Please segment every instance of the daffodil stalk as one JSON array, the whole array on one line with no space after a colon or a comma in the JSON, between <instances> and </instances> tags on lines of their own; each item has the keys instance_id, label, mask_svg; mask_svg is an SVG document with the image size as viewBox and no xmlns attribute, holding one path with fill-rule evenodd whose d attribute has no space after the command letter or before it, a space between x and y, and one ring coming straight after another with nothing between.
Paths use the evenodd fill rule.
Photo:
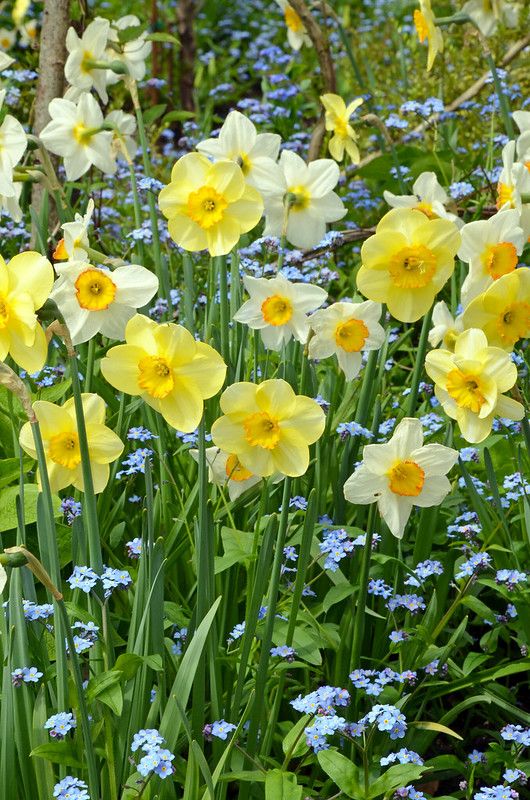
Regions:
<instances>
[{"instance_id":1,"label":"daffodil stalk","mask_svg":"<svg viewBox=\"0 0 530 800\"><path fill-rule=\"evenodd\" d=\"M351 671L360 667L360 657L365 627L365 612L372 544L375 527L376 504L373 504L370 508L369 512L361 564L358 582L359 588L358 594L356 598L356 610L354 622L350 666Z\"/></svg>"},{"instance_id":2,"label":"daffodil stalk","mask_svg":"<svg viewBox=\"0 0 530 800\"><path fill-rule=\"evenodd\" d=\"M420 383L425 361L425 355L427 347L429 330L430 330L433 311L433 305L431 307L423 319L418 349L415 355L415 360L411 386L405 416L413 417L415 414Z\"/></svg>"},{"instance_id":3,"label":"daffodil stalk","mask_svg":"<svg viewBox=\"0 0 530 800\"><path fill-rule=\"evenodd\" d=\"M186 251L182 257L184 280L184 292L183 296L184 310L184 326L192 333L194 333L194 284L193 263L190 255Z\"/></svg>"}]
</instances>

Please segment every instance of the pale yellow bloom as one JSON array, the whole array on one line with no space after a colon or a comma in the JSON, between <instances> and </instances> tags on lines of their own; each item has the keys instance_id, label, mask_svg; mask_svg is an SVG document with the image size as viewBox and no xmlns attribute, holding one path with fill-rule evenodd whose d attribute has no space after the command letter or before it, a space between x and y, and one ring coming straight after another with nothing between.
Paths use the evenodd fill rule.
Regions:
<instances>
[{"instance_id":1,"label":"pale yellow bloom","mask_svg":"<svg viewBox=\"0 0 530 800\"><path fill-rule=\"evenodd\" d=\"M247 382L236 383L226 389L221 396L220 405L224 415L214 422L211 431L214 444L226 452L236 455L240 464L247 470L258 476L270 476L277 472L289 476L300 476L306 472L309 462L309 446L321 436L325 425L324 413L316 401L308 397L296 395L288 383L280 379L272 379L257 385Z\"/></svg>"},{"instance_id":2,"label":"pale yellow bloom","mask_svg":"<svg viewBox=\"0 0 530 800\"><path fill-rule=\"evenodd\" d=\"M461 314L454 318L453 317L444 301L438 301L434 307L432 317L432 326L428 336L429 343L432 347L436 347L442 342L444 349L453 350L456 339L460 333L464 330L464 326Z\"/></svg>"},{"instance_id":3,"label":"pale yellow bloom","mask_svg":"<svg viewBox=\"0 0 530 800\"><path fill-rule=\"evenodd\" d=\"M70 485L84 492L84 486L79 438L74 403L75 399L71 398L62 407L46 401L36 401L33 406L39 425L43 441L47 468L52 492L56 492ZM116 460L123 451L123 443L117 435L105 425L105 403L98 394L82 394L82 403L85 420L91 471L95 493L102 492L108 481L110 469L109 464ZM31 424L27 422L21 429L19 440L21 446L33 459L37 457Z\"/></svg>"},{"instance_id":4,"label":"pale yellow bloom","mask_svg":"<svg viewBox=\"0 0 530 800\"><path fill-rule=\"evenodd\" d=\"M485 292L474 299L466 308L463 315L463 323L466 328L479 328L486 334L489 344L510 351L518 340L530 337L530 268L525 267L506 274L494 282Z\"/></svg>"},{"instance_id":5,"label":"pale yellow bloom","mask_svg":"<svg viewBox=\"0 0 530 800\"><path fill-rule=\"evenodd\" d=\"M435 18L431 6L431 0L418 0L420 8L414 11L414 22L420 43L427 41L428 47L427 71L430 71L437 55L443 51L444 47L444 43L442 33L435 23Z\"/></svg>"},{"instance_id":6,"label":"pale yellow bloom","mask_svg":"<svg viewBox=\"0 0 530 800\"><path fill-rule=\"evenodd\" d=\"M308 35L305 27L299 15L287 0L275 0L283 12L287 31L288 41L293 50L298 51L304 45L310 45L311 41Z\"/></svg>"},{"instance_id":7,"label":"pale yellow bloom","mask_svg":"<svg viewBox=\"0 0 530 800\"><path fill-rule=\"evenodd\" d=\"M347 105L339 95L329 93L321 96L320 99L325 110L325 118L326 130L334 133L328 144L329 152L336 161L342 161L346 151L354 164L358 164L360 160L360 154L356 141L358 137L349 121L352 114L363 102L363 98L358 98Z\"/></svg>"}]
</instances>

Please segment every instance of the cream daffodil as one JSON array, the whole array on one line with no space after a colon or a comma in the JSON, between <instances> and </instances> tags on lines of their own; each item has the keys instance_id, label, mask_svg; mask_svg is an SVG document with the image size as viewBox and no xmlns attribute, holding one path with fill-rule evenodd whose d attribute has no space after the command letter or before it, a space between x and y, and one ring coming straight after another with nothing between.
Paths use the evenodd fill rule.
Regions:
<instances>
[{"instance_id":1,"label":"cream daffodil","mask_svg":"<svg viewBox=\"0 0 530 800\"><path fill-rule=\"evenodd\" d=\"M30 251L14 256L7 264L0 255L0 360L4 361L8 353L18 365L30 373L38 372L45 364L48 347L45 335L37 319L36 312L48 299L53 283L53 269L49 261L37 252Z\"/></svg>"},{"instance_id":2,"label":"cream daffodil","mask_svg":"<svg viewBox=\"0 0 530 800\"><path fill-rule=\"evenodd\" d=\"M263 478L255 475L243 466L236 455L223 452L217 447L206 448L205 456L208 467L208 477L210 482L218 486L227 488L231 502L235 500L248 489L260 483ZM199 451L195 449L190 449L189 453L195 461L199 462Z\"/></svg>"},{"instance_id":3,"label":"cream daffodil","mask_svg":"<svg viewBox=\"0 0 530 800\"><path fill-rule=\"evenodd\" d=\"M278 171L271 173L270 183L264 190L266 224L263 235L281 237L285 230L287 240L297 247L308 249L314 247L321 241L326 232L326 223L340 220L347 212L341 200L333 190L339 179L339 168L336 162L331 159L318 159L306 164L301 157L290 151L284 150L281 154Z\"/></svg>"},{"instance_id":4,"label":"cream daffodil","mask_svg":"<svg viewBox=\"0 0 530 800\"><path fill-rule=\"evenodd\" d=\"M454 271L454 258L460 243L460 235L456 226L447 219L430 219L416 209L396 208L387 213L377 225L375 234L365 241L361 250L362 265L357 275L357 287L362 294L375 302L387 303L389 312L399 321L412 322L420 318L430 309L435 297Z\"/></svg>"},{"instance_id":5,"label":"cream daffodil","mask_svg":"<svg viewBox=\"0 0 530 800\"><path fill-rule=\"evenodd\" d=\"M88 259L88 250L90 245L88 235L88 229L90 225L95 206L92 197L88 202L85 214L75 213L74 221L62 224L63 237L59 242L53 254L54 260L61 260L82 261Z\"/></svg>"},{"instance_id":6,"label":"cream daffodil","mask_svg":"<svg viewBox=\"0 0 530 800\"><path fill-rule=\"evenodd\" d=\"M469 265L469 271L463 283L461 291L461 300L464 308L476 297L502 276L513 272L516 268L525 243L525 237L520 224L520 215L516 209L509 209L500 212L486 220L479 220L468 223L461 230L462 241L457 256Z\"/></svg>"},{"instance_id":7,"label":"cream daffodil","mask_svg":"<svg viewBox=\"0 0 530 800\"><path fill-rule=\"evenodd\" d=\"M275 0L284 14L284 18L287 30L287 36L289 43L293 50L298 51L304 45L310 45L311 41L308 35L305 27L299 15L287 0Z\"/></svg>"},{"instance_id":8,"label":"cream daffodil","mask_svg":"<svg viewBox=\"0 0 530 800\"><path fill-rule=\"evenodd\" d=\"M321 288L310 284L291 282L281 275L270 279L243 276L243 282L250 297L234 315L233 320L247 325L254 330L259 330L266 349L278 350L293 337L298 341L306 343L309 331L309 321L307 314L320 306L327 299L327 292Z\"/></svg>"},{"instance_id":9,"label":"cream daffodil","mask_svg":"<svg viewBox=\"0 0 530 800\"><path fill-rule=\"evenodd\" d=\"M350 118L354 112L363 102L363 98L358 98L346 105L343 99L338 94L328 93L321 96L320 99L325 110L325 120L326 130L333 133L328 145L329 152L334 159L339 162L343 160L345 151L349 156L353 164L358 164L360 160L360 154L356 141L358 136L350 124Z\"/></svg>"},{"instance_id":10,"label":"cream daffodil","mask_svg":"<svg viewBox=\"0 0 530 800\"><path fill-rule=\"evenodd\" d=\"M144 79L146 72L146 60L149 56L151 51L151 43L147 38L147 33L143 31L135 38L120 44L120 32L133 28L140 28L142 22L134 15L130 14L112 22L108 34L108 42L112 44L107 51L107 57L108 61L117 60L122 61L127 68L127 74L137 82ZM123 76L109 70L106 74L107 85L116 84Z\"/></svg>"},{"instance_id":11,"label":"cream daffodil","mask_svg":"<svg viewBox=\"0 0 530 800\"><path fill-rule=\"evenodd\" d=\"M438 347L439 343L443 343L443 347L448 350L453 350L456 339L464 329L462 313L455 318L453 317L444 301L439 301L434 306L432 317L432 326L428 336L428 340L431 347Z\"/></svg>"},{"instance_id":12,"label":"cream daffodil","mask_svg":"<svg viewBox=\"0 0 530 800\"><path fill-rule=\"evenodd\" d=\"M65 76L67 81L75 89L75 94L71 95L72 99L84 92L88 92L94 87L104 104L109 100L106 89L107 81L107 70L96 66L95 62L106 62L106 51L110 27L110 22L106 19L97 16L86 28L80 38L73 27L69 27L66 38L66 46L68 54L65 66Z\"/></svg>"},{"instance_id":13,"label":"cream daffodil","mask_svg":"<svg viewBox=\"0 0 530 800\"><path fill-rule=\"evenodd\" d=\"M7 583L7 574L2 564L0 564L0 594L2 594L5 587Z\"/></svg>"},{"instance_id":14,"label":"cream daffodil","mask_svg":"<svg viewBox=\"0 0 530 800\"><path fill-rule=\"evenodd\" d=\"M486 334L481 330L472 327L459 335L455 342L454 353L443 349L433 350L427 354L425 362L426 372L435 384L435 394L448 416L457 421L463 438L470 443L479 443L489 435L495 417L503 417L513 420L521 420L524 415L524 408L520 403L505 395L517 381L517 370L508 353L497 347L489 346Z\"/></svg>"},{"instance_id":15,"label":"cream daffodil","mask_svg":"<svg viewBox=\"0 0 530 800\"><path fill-rule=\"evenodd\" d=\"M516 209L520 214L523 207L522 195L530 193L530 172L526 169L524 164L516 161L516 142L512 139L503 147L502 154L503 167L499 176L497 188L497 206L498 210Z\"/></svg>"},{"instance_id":16,"label":"cream daffodil","mask_svg":"<svg viewBox=\"0 0 530 800\"><path fill-rule=\"evenodd\" d=\"M259 193L247 184L242 170L235 162L223 161L212 164L204 154L190 153L179 159L173 167L170 183L162 189L159 195L159 207L168 221L168 227L171 238L184 249L191 251L208 250L211 256L226 255L237 243L241 235L251 230L260 220L263 210L263 202Z\"/></svg>"},{"instance_id":17,"label":"cream daffodil","mask_svg":"<svg viewBox=\"0 0 530 800\"><path fill-rule=\"evenodd\" d=\"M13 180L13 171L15 166L20 162L27 148L27 137L23 127L18 120L10 114L6 114L0 126L0 195L7 197L15 197L17 192ZM0 90L0 110L2 108L6 93L6 89Z\"/></svg>"},{"instance_id":18,"label":"cream daffodil","mask_svg":"<svg viewBox=\"0 0 530 800\"><path fill-rule=\"evenodd\" d=\"M86 342L98 333L112 339L120 340L124 338L127 323L135 314L137 309L147 304L155 294L158 288L158 278L143 266L131 264L118 267L112 271L92 265L85 261L70 261L63 264L57 264L55 269L59 277L52 290L51 299L55 301L69 329L73 345Z\"/></svg>"},{"instance_id":19,"label":"cream daffodil","mask_svg":"<svg viewBox=\"0 0 530 800\"><path fill-rule=\"evenodd\" d=\"M520 10L519 4L504 0L468 0L462 8L462 12L468 15L483 35L487 37L493 35L500 23L509 28L517 27Z\"/></svg>"},{"instance_id":20,"label":"cream daffodil","mask_svg":"<svg viewBox=\"0 0 530 800\"><path fill-rule=\"evenodd\" d=\"M322 359L336 355L339 366L343 371L348 382L352 380L359 374L362 364L362 352L380 349L385 339L385 331L379 323L382 311L381 304L369 300L361 303L345 302L337 302L325 309L317 311L309 317L309 323L315 335L309 339L308 354L311 359Z\"/></svg>"},{"instance_id":21,"label":"cream daffodil","mask_svg":"<svg viewBox=\"0 0 530 800\"><path fill-rule=\"evenodd\" d=\"M4 28L0 28L0 49L4 51L8 50L12 47L15 42L16 36L16 31Z\"/></svg>"},{"instance_id":22,"label":"cream daffodil","mask_svg":"<svg viewBox=\"0 0 530 800\"><path fill-rule=\"evenodd\" d=\"M78 430L74 402L74 398L69 398L62 407L46 401L37 401L32 405L39 424L45 452L46 464L52 493L71 485L84 492L84 486ZM123 451L123 443L115 433L105 425L105 402L96 394L86 393L81 395L85 422L91 470L95 493L101 493L109 481L109 464L116 460ZM33 458L37 457L31 424L27 422L21 429L19 439L22 449Z\"/></svg>"},{"instance_id":23,"label":"cream daffodil","mask_svg":"<svg viewBox=\"0 0 530 800\"><path fill-rule=\"evenodd\" d=\"M419 8L414 11L413 18L419 41L421 43L427 42L428 50L427 71L430 71L437 55L443 51L444 47L444 42L442 33L439 27L436 26L435 19L431 6L431 0L418 0L419 4Z\"/></svg>"},{"instance_id":24,"label":"cream daffodil","mask_svg":"<svg viewBox=\"0 0 530 800\"><path fill-rule=\"evenodd\" d=\"M466 328L480 328L486 335L489 344L506 350L511 351L518 340L528 338L530 334L530 268L522 267L499 278L482 294L476 297L466 308L463 315L463 323Z\"/></svg>"},{"instance_id":25,"label":"cream daffodil","mask_svg":"<svg viewBox=\"0 0 530 800\"><path fill-rule=\"evenodd\" d=\"M126 344L112 347L101 362L101 371L106 380L118 390L134 396L139 396L162 415L169 425L183 432L192 432L198 425L203 413L204 401L217 393L224 382L227 367L220 355L210 346L194 339L191 333L181 326L171 323L159 324L145 316L137 314L127 324L125 331Z\"/></svg>"},{"instance_id":26,"label":"cream daffodil","mask_svg":"<svg viewBox=\"0 0 530 800\"><path fill-rule=\"evenodd\" d=\"M393 435L388 443L364 446L361 464L344 484L344 497L353 504L369 504L377 502L379 513L395 537L402 538L413 507L429 507L439 505L452 489L446 474L458 460L458 451L439 444L423 445L423 430L420 420L413 418L404 418L396 427Z\"/></svg>"},{"instance_id":27,"label":"cream daffodil","mask_svg":"<svg viewBox=\"0 0 530 800\"><path fill-rule=\"evenodd\" d=\"M430 219L440 218L447 219L458 225L462 224L457 215L447 211L445 206L451 199L440 185L435 172L422 172L412 186L413 195L396 195L387 190L383 192L385 201L393 208L411 208L422 212Z\"/></svg>"},{"instance_id":28,"label":"cream daffodil","mask_svg":"<svg viewBox=\"0 0 530 800\"><path fill-rule=\"evenodd\" d=\"M325 427L324 413L316 401L308 397L296 395L290 385L282 379L272 379L257 385L245 382L233 384L224 391L221 397L220 406L224 415L214 422L211 431L213 443L224 451L235 455L244 468L259 476L270 476L277 472L289 476L300 476L305 473L309 464L309 445L319 439Z\"/></svg>"},{"instance_id":29,"label":"cream daffodil","mask_svg":"<svg viewBox=\"0 0 530 800\"><path fill-rule=\"evenodd\" d=\"M277 134L271 133L257 133L255 126L251 121L237 110L233 110L227 116L220 130L217 138L209 138L197 144L197 150L216 161L225 160L233 161L241 167L247 183L261 191L267 186L270 180L270 173L275 170L281 141L281 137Z\"/></svg>"}]
</instances>

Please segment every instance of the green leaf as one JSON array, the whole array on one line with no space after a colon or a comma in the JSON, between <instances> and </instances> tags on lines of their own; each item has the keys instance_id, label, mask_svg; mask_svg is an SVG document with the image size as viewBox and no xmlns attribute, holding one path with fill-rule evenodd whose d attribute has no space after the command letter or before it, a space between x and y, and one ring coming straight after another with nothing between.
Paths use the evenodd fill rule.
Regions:
<instances>
[{"instance_id":1,"label":"green leaf","mask_svg":"<svg viewBox=\"0 0 530 800\"><path fill-rule=\"evenodd\" d=\"M215 557L215 573L217 574L238 563L243 563L246 567L250 563L252 548L254 534L241 531L223 526L221 533L224 555L221 557Z\"/></svg>"},{"instance_id":2,"label":"green leaf","mask_svg":"<svg viewBox=\"0 0 530 800\"><path fill-rule=\"evenodd\" d=\"M464 675L468 675L490 658L487 654L472 652L467 654L462 666L462 670Z\"/></svg>"},{"instance_id":3,"label":"green leaf","mask_svg":"<svg viewBox=\"0 0 530 800\"><path fill-rule=\"evenodd\" d=\"M143 661L142 657L133 653L122 653L117 659L113 668L120 671L126 681L130 680L135 676Z\"/></svg>"},{"instance_id":4,"label":"green leaf","mask_svg":"<svg viewBox=\"0 0 530 800\"><path fill-rule=\"evenodd\" d=\"M17 519L15 499L19 493L19 486L10 486L0 491L0 532L11 530L17 528ZM34 484L27 484L24 488L24 501L25 523L27 525L35 522L37 518L37 501L39 494L38 487ZM54 514L57 518L61 515L60 504L60 498L56 495L52 495L52 499Z\"/></svg>"},{"instance_id":5,"label":"green leaf","mask_svg":"<svg viewBox=\"0 0 530 800\"><path fill-rule=\"evenodd\" d=\"M122 672L116 669L114 669L91 678L87 687L86 694L87 701L90 702L97 699L109 706L117 714L121 713L121 709L123 702L120 683L122 679ZM120 710L116 711L118 707Z\"/></svg>"},{"instance_id":6,"label":"green leaf","mask_svg":"<svg viewBox=\"0 0 530 800\"><path fill-rule=\"evenodd\" d=\"M424 730L434 731L448 735L461 741L464 739L457 733L451 729L439 723L428 721L415 721L408 724Z\"/></svg>"},{"instance_id":7,"label":"green leaf","mask_svg":"<svg viewBox=\"0 0 530 800\"><path fill-rule=\"evenodd\" d=\"M164 125L174 121L181 121L191 119L195 117L195 113L193 112L182 110L176 110L167 113L163 118L162 122Z\"/></svg>"},{"instance_id":8,"label":"green leaf","mask_svg":"<svg viewBox=\"0 0 530 800\"><path fill-rule=\"evenodd\" d=\"M140 25L135 25L122 29L118 30L118 39L119 43L124 44L139 38L139 37L145 29L145 27Z\"/></svg>"},{"instance_id":9,"label":"green leaf","mask_svg":"<svg viewBox=\"0 0 530 800\"><path fill-rule=\"evenodd\" d=\"M71 766L81 769L83 768L82 762L78 758L74 750L74 745L72 741L65 739L59 742L51 742L39 745L31 751L30 755L33 757L44 758L54 763Z\"/></svg>"},{"instance_id":10,"label":"green leaf","mask_svg":"<svg viewBox=\"0 0 530 800\"><path fill-rule=\"evenodd\" d=\"M327 612L334 604L338 603L353 594L354 588L349 582L345 584L340 584L336 586L332 586L325 595L322 605L324 612Z\"/></svg>"},{"instance_id":11,"label":"green leaf","mask_svg":"<svg viewBox=\"0 0 530 800\"><path fill-rule=\"evenodd\" d=\"M159 672L163 670L163 665L162 656L159 654L151 654L144 657L145 662L149 668L156 672Z\"/></svg>"},{"instance_id":12,"label":"green leaf","mask_svg":"<svg viewBox=\"0 0 530 800\"><path fill-rule=\"evenodd\" d=\"M70 390L71 384L71 379L67 378L58 383L48 387L44 387L38 391L37 395L39 400L44 400L55 403L63 397Z\"/></svg>"},{"instance_id":13,"label":"green leaf","mask_svg":"<svg viewBox=\"0 0 530 800\"><path fill-rule=\"evenodd\" d=\"M144 121L146 126L150 125L164 113L167 107L167 104L157 104L146 111L144 115Z\"/></svg>"},{"instance_id":14,"label":"green leaf","mask_svg":"<svg viewBox=\"0 0 530 800\"><path fill-rule=\"evenodd\" d=\"M0 461L0 488L6 486L19 478L20 470L19 458L5 458ZM26 472L30 467L33 462L29 459L24 459L24 471Z\"/></svg>"},{"instance_id":15,"label":"green leaf","mask_svg":"<svg viewBox=\"0 0 530 800\"><path fill-rule=\"evenodd\" d=\"M302 796L302 787L298 786L296 776L292 773L284 772L279 769L275 769L268 772L265 777L265 800L300 800Z\"/></svg>"},{"instance_id":16,"label":"green leaf","mask_svg":"<svg viewBox=\"0 0 530 800\"><path fill-rule=\"evenodd\" d=\"M170 34L164 33L153 33L147 36L148 40L156 42L169 43L180 46L178 39Z\"/></svg>"},{"instance_id":17,"label":"green leaf","mask_svg":"<svg viewBox=\"0 0 530 800\"><path fill-rule=\"evenodd\" d=\"M397 764L389 768L384 774L371 784L369 789L368 800L392 792L399 787L406 785L420 778L424 772L428 770L425 766L421 766L410 764Z\"/></svg>"},{"instance_id":18,"label":"green leaf","mask_svg":"<svg viewBox=\"0 0 530 800\"><path fill-rule=\"evenodd\" d=\"M363 800L365 796L360 784L359 777L359 770L349 759L334 750L323 750L318 753L317 757L320 765L324 771L333 781L341 791L351 798L355 798L355 800Z\"/></svg>"},{"instance_id":19,"label":"green leaf","mask_svg":"<svg viewBox=\"0 0 530 800\"><path fill-rule=\"evenodd\" d=\"M310 714L305 714L302 718L298 720L294 726L292 727L283 740L282 747L284 754L286 755L293 749L291 753L291 757L294 758L302 756L309 750L303 731L311 719Z\"/></svg>"}]
</instances>

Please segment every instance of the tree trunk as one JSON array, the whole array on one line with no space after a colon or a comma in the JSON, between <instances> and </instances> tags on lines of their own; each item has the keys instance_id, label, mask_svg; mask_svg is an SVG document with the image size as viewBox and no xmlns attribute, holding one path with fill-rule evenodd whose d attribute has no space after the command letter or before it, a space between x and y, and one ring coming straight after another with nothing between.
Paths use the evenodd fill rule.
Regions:
<instances>
[{"instance_id":1,"label":"tree trunk","mask_svg":"<svg viewBox=\"0 0 530 800\"><path fill-rule=\"evenodd\" d=\"M194 25L196 10L195 0L180 0L178 7L178 27L180 43L179 59L180 63L180 92L182 108L187 111L195 111L194 88L196 47Z\"/></svg>"}]
</instances>

